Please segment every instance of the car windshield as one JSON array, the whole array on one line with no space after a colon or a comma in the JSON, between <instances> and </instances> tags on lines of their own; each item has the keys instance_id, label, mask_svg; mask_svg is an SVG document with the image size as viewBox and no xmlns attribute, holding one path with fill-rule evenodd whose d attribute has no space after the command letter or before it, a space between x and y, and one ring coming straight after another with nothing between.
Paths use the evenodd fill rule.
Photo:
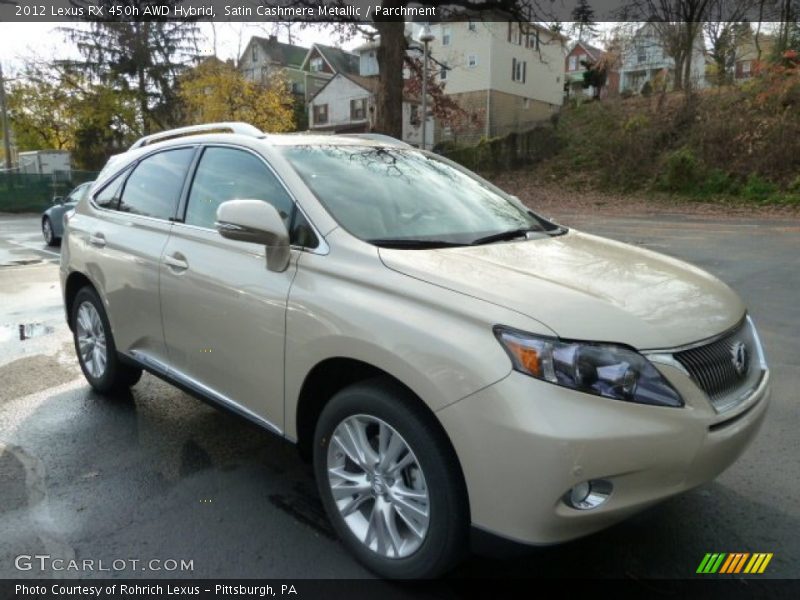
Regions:
<instances>
[{"instance_id":1,"label":"car windshield","mask_svg":"<svg viewBox=\"0 0 800 600\"><path fill-rule=\"evenodd\" d=\"M478 179L431 155L412 149L363 146L359 145L300 145L282 147L281 152L339 224L352 234L376 245L402 247L431 247L482 243L483 239L495 241L523 236L529 231L544 231L542 222L531 213Z\"/></svg>"}]
</instances>

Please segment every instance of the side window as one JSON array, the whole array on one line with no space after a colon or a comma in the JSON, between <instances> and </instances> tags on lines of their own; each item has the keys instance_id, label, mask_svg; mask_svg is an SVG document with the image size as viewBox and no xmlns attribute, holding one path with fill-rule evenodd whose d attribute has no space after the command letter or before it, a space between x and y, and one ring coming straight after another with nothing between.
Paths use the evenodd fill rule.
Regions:
<instances>
[{"instance_id":1,"label":"side window","mask_svg":"<svg viewBox=\"0 0 800 600\"><path fill-rule=\"evenodd\" d=\"M122 185L131 169L126 169L107 185L94 198L94 203L101 208L116 210L118 209L120 193L122 189Z\"/></svg>"},{"instance_id":2,"label":"side window","mask_svg":"<svg viewBox=\"0 0 800 600\"><path fill-rule=\"evenodd\" d=\"M143 159L136 167L126 182L119 205L119 210L133 214L152 217L166 220L174 216L178 204L186 173L194 153L194 148L184 148L161 152Z\"/></svg>"},{"instance_id":3,"label":"side window","mask_svg":"<svg viewBox=\"0 0 800 600\"><path fill-rule=\"evenodd\" d=\"M290 230L290 240L291 244L307 248L316 248L318 245L317 237L303 213L296 209Z\"/></svg>"},{"instance_id":4,"label":"side window","mask_svg":"<svg viewBox=\"0 0 800 600\"><path fill-rule=\"evenodd\" d=\"M192 185L184 223L213 230L218 206L225 201L236 199L257 199L270 203L277 209L288 228L293 209L293 201L278 180L259 158L248 152L231 148L211 147L205 150L197 168Z\"/></svg>"}]
</instances>

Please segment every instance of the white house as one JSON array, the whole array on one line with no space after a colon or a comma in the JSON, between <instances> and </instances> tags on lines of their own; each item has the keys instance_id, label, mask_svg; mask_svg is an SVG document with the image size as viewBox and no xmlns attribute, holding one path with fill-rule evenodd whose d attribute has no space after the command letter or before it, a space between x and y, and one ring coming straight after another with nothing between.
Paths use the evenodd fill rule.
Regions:
<instances>
[{"instance_id":1,"label":"white house","mask_svg":"<svg viewBox=\"0 0 800 600\"><path fill-rule=\"evenodd\" d=\"M452 96L466 110L481 114L481 122L458 131L443 131L443 140L451 136L461 141L474 141L482 136L491 137L528 129L549 118L563 104L565 46L566 38L536 23L473 20L445 22L430 26L435 39L430 44L431 56L446 93Z\"/></svg>"},{"instance_id":2,"label":"white house","mask_svg":"<svg viewBox=\"0 0 800 600\"><path fill-rule=\"evenodd\" d=\"M660 73L666 74L670 80L674 81L675 61L665 50L655 25L651 23L647 23L637 30L632 39L623 47L619 72L619 92L631 91L638 94L647 81L651 81ZM703 46L702 34L696 42L690 60L690 76L692 86L698 89L706 87L707 83L705 76L705 54Z\"/></svg>"},{"instance_id":3,"label":"white house","mask_svg":"<svg viewBox=\"0 0 800 600\"><path fill-rule=\"evenodd\" d=\"M375 99L378 87L378 77L365 77L340 72L335 75L311 97L308 104L309 118L309 128L314 131L326 131L338 133L363 133L372 131L375 120ZM422 140L420 104L418 99L404 97L402 105L403 115L403 141L419 147ZM426 127L427 147L432 147L435 131L433 119L429 119Z\"/></svg>"}]
</instances>

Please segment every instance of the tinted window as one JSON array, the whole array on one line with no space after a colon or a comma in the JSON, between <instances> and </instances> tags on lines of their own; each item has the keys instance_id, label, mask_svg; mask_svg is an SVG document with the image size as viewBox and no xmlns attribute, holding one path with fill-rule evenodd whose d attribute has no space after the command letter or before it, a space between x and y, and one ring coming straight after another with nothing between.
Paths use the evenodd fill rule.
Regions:
<instances>
[{"instance_id":1,"label":"tinted window","mask_svg":"<svg viewBox=\"0 0 800 600\"><path fill-rule=\"evenodd\" d=\"M249 152L228 148L217 148L213 147L205 150L197 169L193 182L186 213L185 222L199 227L214 228L217 208L223 202L234 199L257 199L270 203L277 209L288 228L293 206L291 198L277 179L261 160Z\"/></svg>"},{"instance_id":2,"label":"tinted window","mask_svg":"<svg viewBox=\"0 0 800 600\"><path fill-rule=\"evenodd\" d=\"M308 248L315 248L319 245L317 239L306 217L298 209L295 213L290 231L290 238L291 244Z\"/></svg>"},{"instance_id":3,"label":"tinted window","mask_svg":"<svg viewBox=\"0 0 800 600\"><path fill-rule=\"evenodd\" d=\"M120 174L107 185L100 193L95 196L94 201L96 205L104 208L117 210L119 202L119 196L122 189L122 185L129 170L129 169Z\"/></svg>"},{"instance_id":4,"label":"tinted window","mask_svg":"<svg viewBox=\"0 0 800 600\"><path fill-rule=\"evenodd\" d=\"M134 214L164 219L173 217L179 200L186 173L194 152L193 147L161 152L146 158L137 165L125 185L120 203L119 210Z\"/></svg>"}]
</instances>

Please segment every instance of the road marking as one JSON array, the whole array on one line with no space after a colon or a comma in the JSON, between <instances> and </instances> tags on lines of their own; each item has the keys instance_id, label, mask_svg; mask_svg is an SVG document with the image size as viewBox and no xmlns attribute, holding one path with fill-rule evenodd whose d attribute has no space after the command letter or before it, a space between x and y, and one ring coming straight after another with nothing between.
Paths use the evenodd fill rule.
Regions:
<instances>
[{"instance_id":1,"label":"road marking","mask_svg":"<svg viewBox=\"0 0 800 600\"><path fill-rule=\"evenodd\" d=\"M60 258L61 255L60 252L56 252L36 247L35 245L31 244L27 244L15 241L16 240L6 240L7 242L15 245L21 247L39 252L47 253Z\"/></svg>"}]
</instances>

